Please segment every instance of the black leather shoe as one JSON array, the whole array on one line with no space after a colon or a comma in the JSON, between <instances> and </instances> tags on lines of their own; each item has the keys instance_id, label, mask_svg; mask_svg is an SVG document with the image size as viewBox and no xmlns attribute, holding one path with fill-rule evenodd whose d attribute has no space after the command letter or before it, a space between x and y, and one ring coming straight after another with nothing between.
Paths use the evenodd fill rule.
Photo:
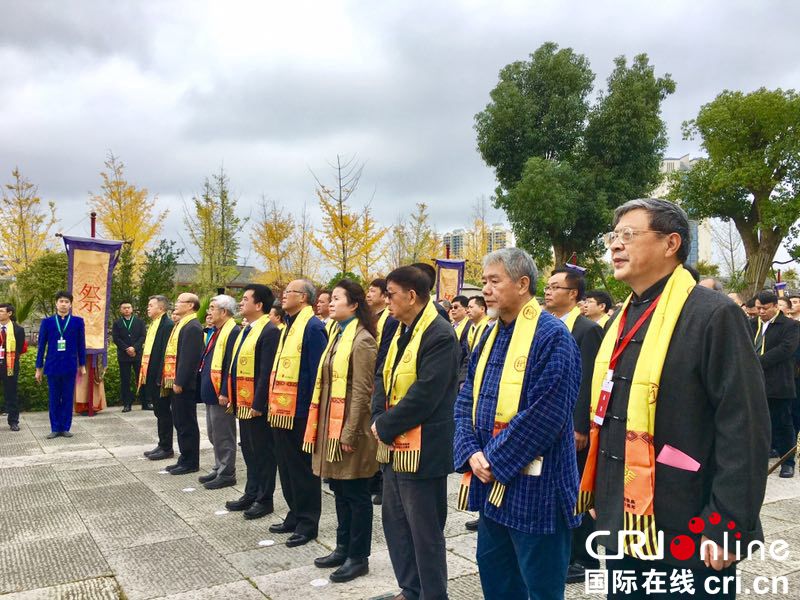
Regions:
<instances>
[{"instance_id":1,"label":"black leather shoe","mask_svg":"<svg viewBox=\"0 0 800 600\"><path fill-rule=\"evenodd\" d=\"M327 556L314 559L314 565L319 568L327 568L338 567L344 564L347 559L345 548L337 546L335 550Z\"/></svg>"},{"instance_id":2,"label":"black leather shoe","mask_svg":"<svg viewBox=\"0 0 800 600\"><path fill-rule=\"evenodd\" d=\"M46 437L45 435L46 439L52 439L56 438L60 436L60 433L56 432L50 432Z\"/></svg>"},{"instance_id":3,"label":"black leather shoe","mask_svg":"<svg viewBox=\"0 0 800 600\"><path fill-rule=\"evenodd\" d=\"M476 520L467 521L465 524L465 528L469 531L473 531L473 532L478 530L479 519L474 519Z\"/></svg>"},{"instance_id":4,"label":"black leather shoe","mask_svg":"<svg viewBox=\"0 0 800 600\"><path fill-rule=\"evenodd\" d=\"M260 518L272 513L274 510L273 506L264 504L258 502L254 502L251 507L247 509L244 513L244 518L249 520L256 519Z\"/></svg>"},{"instance_id":5,"label":"black leather shoe","mask_svg":"<svg viewBox=\"0 0 800 600\"><path fill-rule=\"evenodd\" d=\"M147 451L146 451L142 454L146 457L148 457L153 454L161 450L162 449L158 446L157 446L151 450Z\"/></svg>"},{"instance_id":6,"label":"black leather shoe","mask_svg":"<svg viewBox=\"0 0 800 600\"><path fill-rule=\"evenodd\" d=\"M154 461L162 460L172 458L174 457L174 451L171 450L167 451L163 449L159 448L159 450L148 455L147 458Z\"/></svg>"},{"instance_id":7,"label":"black leather shoe","mask_svg":"<svg viewBox=\"0 0 800 600\"><path fill-rule=\"evenodd\" d=\"M217 478L217 471L213 471L205 475L198 477L198 479L199 483L204 484L205 484Z\"/></svg>"},{"instance_id":8,"label":"black leather shoe","mask_svg":"<svg viewBox=\"0 0 800 600\"><path fill-rule=\"evenodd\" d=\"M306 544L312 540L312 538L303 534L293 533L286 542L286 546L289 548L301 546Z\"/></svg>"},{"instance_id":9,"label":"black leather shoe","mask_svg":"<svg viewBox=\"0 0 800 600\"><path fill-rule=\"evenodd\" d=\"M254 499L244 495L237 500L227 501L225 504L226 509L230 511L243 511L249 508L254 503Z\"/></svg>"},{"instance_id":10,"label":"black leather shoe","mask_svg":"<svg viewBox=\"0 0 800 600\"><path fill-rule=\"evenodd\" d=\"M793 478L795 473L795 467L792 465L787 465L785 464L781 466L779 477L784 478Z\"/></svg>"},{"instance_id":11,"label":"black leather shoe","mask_svg":"<svg viewBox=\"0 0 800 600\"><path fill-rule=\"evenodd\" d=\"M16 432L20 431L20 428L18 424L14 423L10 425L10 430Z\"/></svg>"},{"instance_id":12,"label":"black leather shoe","mask_svg":"<svg viewBox=\"0 0 800 600\"><path fill-rule=\"evenodd\" d=\"M121 412L124 413L131 412L131 407L129 406L125 406L122 410Z\"/></svg>"},{"instance_id":13,"label":"black leather shoe","mask_svg":"<svg viewBox=\"0 0 800 600\"><path fill-rule=\"evenodd\" d=\"M382 503L382 494L373 494L372 497L372 501L373 505L381 505Z\"/></svg>"},{"instance_id":14,"label":"black leather shoe","mask_svg":"<svg viewBox=\"0 0 800 600\"><path fill-rule=\"evenodd\" d=\"M232 486L236 485L236 478L220 478L218 477L208 482L203 484L206 489L210 490L221 489Z\"/></svg>"},{"instance_id":15,"label":"black leather shoe","mask_svg":"<svg viewBox=\"0 0 800 600\"><path fill-rule=\"evenodd\" d=\"M359 577L368 574L369 570L369 564L368 559L357 559L347 558L344 564L339 568L329 575L330 582L339 583L347 582Z\"/></svg>"},{"instance_id":16,"label":"black leather shoe","mask_svg":"<svg viewBox=\"0 0 800 600\"><path fill-rule=\"evenodd\" d=\"M581 583L585 581L585 567L578 563L574 563L569 565L566 577L566 583L569 584L577 583Z\"/></svg>"},{"instance_id":17,"label":"black leather shoe","mask_svg":"<svg viewBox=\"0 0 800 600\"><path fill-rule=\"evenodd\" d=\"M63 437L69 438L73 437L74 434L68 431L64 431L59 434Z\"/></svg>"},{"instance_id":18,"label":"black leather shoe","mask_svg":"<svg viewBox=\"0 0 800 600\"><path fill-rule=\"evenodd\" d=\"M143 403L141 409L144 410L153 410L153 406L152 405L148 403Z\"/></svg>"},{"instance_id":19,"label":"black leather shoe","mask_svg":"<svg viewBox=\"0 0 800 600\"><path fill-rule=\"evenodd\" d=\"M292 526L287 525L286 521L270 525L268 529L271 533L283 534L286 533L293 533L295 529L296 525Z\"/></svg>"},{"instance_id":20,"label":"black leather shoe","mask_svg":"<svg viewBox=\"0 0 800 600\"><path fill-rule=\"evenodd\" d=\"M181 475L194 473L199 471L199 467L178 466L168 472L172 475Z\"/></svg>"},{"instance_id":21,"label":"black leather shoe","mask_svg":"<svg viewBox=\"0 0 800 600\"><path fill-rule=\"evenodd\" d=\"M174 463L176 464L169 465L164 468L165 471L170 472L175 469L179 467L181 465L178 463Z\"/></svg>"}]
</instances>

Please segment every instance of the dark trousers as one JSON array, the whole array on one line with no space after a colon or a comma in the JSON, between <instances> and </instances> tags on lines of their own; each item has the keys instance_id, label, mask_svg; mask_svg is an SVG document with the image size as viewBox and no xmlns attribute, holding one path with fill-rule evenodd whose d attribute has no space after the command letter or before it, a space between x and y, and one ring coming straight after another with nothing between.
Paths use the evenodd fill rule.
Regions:
<instances>
[{"instance_id":1,"label":"dark trousers","mask_svg":"<svg viewBox=\"0 0 800 600\"><path fill-rule=\"evenodd\" d=\"M335 504L338 522L336 546L345 550L348 558L357 559L363 559L368 558L371 552L371 544L373 513L370 491L370 478L343 480L332 479L329 485L335 496Z\"/></svg>"},{"instance_id":2,"label":"dark trousers","mask_svg":"<svg viewBox=\"0 0 800 600\"><path fill-rule=\"evenodd\" d=\"M64 375L47 375L48 386L49 390L49 413L52 432L68 432L71 427L75 384L77 372Z\"/></svg>"},{"instance_id":3,"label":"dark trousers","mask_svg":"<svg viewBox=\"0 0 800 600\"><path fill-rule=\"evenodd\" d=\"M190 392L178 394L170 392L172 418L177 435L178 445L180 452L178 464L192 469L199 468L199 454L200 436L197 415L195 394Z\"/></svg>"},{"instance_id":4,"label":"dark trousers","mask_svg":"<svg viewBox=\"0 0 800 600\"><path fill-rule=\"evenodd\" d=\"M796 395L795 399L792 402L792 418L795 432L795 436L800 435L800 379L795 379Z\"/></svg>"},{"instance_id":5,"label":"dark trousers","mask_svg":"<svg viewBox=\"0 0 800 600\"><path fill-rule=\"evenodd\" d=\"M670 579L674 571L677 577L684 569L675 567L662 561L641 560L625 555L618 559L606 559L606 568L609 600L651 600L655 598L670 600L734 599L736 595L735 579L736 575L735 565L720 571L705 568L701 569L691 569L693 594L679 593ZM651 587L649 596L644 583L646 578L645 573L652 570L666 574L658 578L663 582L662 592L654 593ZM632 586L626 589L614 589L614 571L619 572L626 571L624 576L617 575L624 581L630 576L635 577L635 590Z\"/></svg>"},{"instance_id":6,"label":"dark trousers","mask_svg":"<svg viewBox=\"0 0 800 600\"><path fill-rule=\"evenodd\" d=\"M580 526L572 530L572 539L570 559L570 564L579 564L587 568L594 569L599 568L599 560L591 556L587 551L586 544L588 538L595 530L595 520L587 513L582 514L582 521ZM579 478L582 476L588 455L588 447L582 451L577 453L577 459ZM592 545L597 555L597 544L595 540Z\"/></svg>"},{"instance_id":7,"label":"dark trousers","mask_svg":"<svg viewBox=\"0 0 800 600\"><path fill-rule=\"evenodd\" d=\"M554 534L530 534L500 524L481 514L478 527L477 560L484 597L488 600L560 600L564 598L566 574L570 555L571 531L559 513L557 517Z\"/></svg>"},{"instance_id":8,"label":"dark trousers","mask_svg":"<svg viewBox=\"0 0 800 600\"><path fill-rule=\"evenodd\" d=\"M247 469L247 479L244 494L255 501L268 506L273 506L273 497L276 485L277 464L274 446L273 433L266 416L249 419L239 420L239 427L242 453Z\"/></svg>"},{"instance_id":9,"label":"dark trousers","mask_svg":"<svg viewBox=\"0 0 800 600\"><path fill-rule=\"evenodd\" d=\"M447 598L447 568L444 532L447 514L447 476L425 479L398 478L390 463L383 469L383 492L382 515L384 532L395 576L406 600L438 600Z\"/></svg>"},{"instance_id":10,"label":"dark trousers","mask_svg":"<svg viewBox=\"0 0 800 600\"><path fill-rule=\"evenodd\" d=\"M130 407L135 399L135 395L131 383L137 381L141 364L141 361L120 361L118 355L120 374L120 395L123 406Z\"/></svg>"},{"instance_id":11,"label":"dark trousers","mask_svg":"<svg viewBox=\"0 0 800 600\"><path fill-rule=\"evenodd\" d=\"M291 430L272 428L275 445L275 451L283 494L290 509L285 521L288 526L293 526L295 532L313 538L317 537L319 520L321 512L321 481L312 471L310 454L302 450L302 442L308 417L294 418L294 425Z\"/></svg>"},{"instance_id":12,"label":"dark trousers","mask_svg":"<svg viewBox=\"0 0 800 600\"><path fill-rule=\"evenodd\" d=\"M792 402L792 398L784 399L768 398L768 403L772 428L772 433L774 446L780 457L788 452L794 447L796 443L791 411ZM794 452L783 464L794 466L795 464Z\"/></svg>"},{"instance_id":13,"label":"dark trousers","mask_svg":"<svg viewBox=\"0 0 800 600\"><path fill-rule=\"evenodd\" d=\"M0 365L0 378L2 382L3 398L9 426L10 425L18 424L19 420L19 411L17 387L18 387L18 375L8 376L5 363Z\"/></svg>"},{"instance_id":14,"label":"dark trousers","mask_svg":"<svg viewBox=\"0 0 800 600\"><path fill-rule=\"evenodd\" d=\"M173 422L170 395L161 397L157 388L154 393L148 393L147 398L153 406L155 416L157 420L158 443L159 447L167 451L172 451L173 447Z\"/></svg>"},{"instance_id":15,"label":"dark trousers","mask_svg":"<svg viewBox=\"0 0 800 600\"><path fill-rule=\"evenodd\" d=\"M379 469L371 479L370 477L370 493L374 495L382 495L382 471Z\"/></svg>"}]
</instances>

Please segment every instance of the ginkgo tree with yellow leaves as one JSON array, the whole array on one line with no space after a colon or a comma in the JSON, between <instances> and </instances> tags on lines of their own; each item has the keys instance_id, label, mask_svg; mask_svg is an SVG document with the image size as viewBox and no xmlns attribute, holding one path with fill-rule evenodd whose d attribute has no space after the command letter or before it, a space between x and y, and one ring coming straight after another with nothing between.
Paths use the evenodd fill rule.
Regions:
<instances>
[{"instance_id":1,"label":"ginkgo tree with yellow leaves","mask_svg":"<svg viewBox=\"0 0 800 600\"><path fill-rule=\"evenodd\" d=\"M355 158L344 159L337 155L335 164L331 165L335 174L335 182L333 186L326 186L315 176L322 225L321 230L311 235L311 241L323 260L337 272L346 273L359 271L366 280L371 277L376 266L386 253L384 237L389 228L380 227L371 214L369 203L359 211L348 203L358 187L363 170L363 165L356 162Z\"/></svg>"},{"instance_id":2,"label":"ginkgo tree with yellow leaves","mask_svg":"<svg viewBox=\"0 0 800 600\"><path fill-rule=\"evenodd\" d=\"M18 167L12 170L13 182L3 185L2 196L2 209L3 219L0 219L0 255L4 260L3 275L15 277L32 265L34 261L48 252L54 246L51 231L56 222L54 201L49 202L46 207L42 205L42 201L38 194L38 188L22 175Z\"/></svg>"},{"instance_id":3,"label":"ginkgo tree with yellow leaves","mask_svg":"<svg viewBox=\"0 0 800 600\"><path fill-rule=\"evenodd\" d=\"M295 222L293 216L289 213L274 200L268 201L262 196L257 220L253 223L251 234L252 250L265 261L265 270L259 276L260 281L268 285L283 287L292 277L291 269L292 241L295 231Z\"/></svg>"},{"instance_id":4,"label":"ginkgo tree with yellow leaves","mask_svg":"<svg viewBox=\"0 0 800 600\"><path fill-rule=\"evenodd\" d=\"M158 238L169 210L156 211L157 196L151 196L146 188L138 188L127 180L125 174L125 164L110 151L104 164L106 170L100 173L102 181L100 193L91 194L89 202L91 209L96 212L100 231L106 238L126 241L130 250L130 257L138 271L144 261L144 254Z\"/></svg>"}]
</instances>

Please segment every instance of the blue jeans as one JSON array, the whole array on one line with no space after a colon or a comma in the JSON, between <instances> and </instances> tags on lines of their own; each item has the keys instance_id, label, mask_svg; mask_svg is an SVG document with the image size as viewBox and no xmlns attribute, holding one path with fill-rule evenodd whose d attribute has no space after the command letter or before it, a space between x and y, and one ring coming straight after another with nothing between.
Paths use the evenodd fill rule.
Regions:
<instances>
[{"instance_id":1,"label":"blue jeans","mask_svg":"<svg viewBox=\"0 0 800 600\"><path fill-rule=\"evenodd\" d=\"M571 532L561 515L557 516L555 532L551 534L529 534L505 526L491 520L481 513L478 528L477 560L485 600L536 600L563 599L565 590L565 580L570 557Z\"/></svg>"}]
</instances>

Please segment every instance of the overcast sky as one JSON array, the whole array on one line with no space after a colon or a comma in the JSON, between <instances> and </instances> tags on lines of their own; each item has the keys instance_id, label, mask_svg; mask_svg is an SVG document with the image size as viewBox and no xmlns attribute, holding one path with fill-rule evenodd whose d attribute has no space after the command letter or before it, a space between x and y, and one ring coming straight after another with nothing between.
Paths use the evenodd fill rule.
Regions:
<instances>
[{"instance_id":1,"label":"overcast sky","mask_svg":"<svg viewBox=\"0 0 800 600\"><path fill-rule=\"evenodd\" d=\"M800 88L800 3L793 1L579 2L564 0L425 2L416 1L168 2L0 0L0 181L7 182L15 165L37 186L43 199L56 201L62 231L88 235L86 199L90 190L99 190L104 158L110 149L126 163L129 180L159 195L158 205L170 210L164 237L178 239L183 217L182 203L200 190L204 178L224 164L243 214L252 211L262 194L292 209L315 202L312 169L325 181L331 174L326 164L339 153L366 162L356 205L373 197L374 214L387 225L418 202L426 202L439 232L466 225L474 199L494 192L494 177L477 152L472 118L483 108L504 64L525 58L546 40L585 54L597 74L596 87L603 87L614 57L647 52L659 75L670 72L678 89L664 104L671 156L700 152L697 142L681 140L680 124L723 89ZM249 241L243 241L242 259L248 257ZM502 212L494 211L493 220L503 220Z\"/></svg>"}]
</instances>

